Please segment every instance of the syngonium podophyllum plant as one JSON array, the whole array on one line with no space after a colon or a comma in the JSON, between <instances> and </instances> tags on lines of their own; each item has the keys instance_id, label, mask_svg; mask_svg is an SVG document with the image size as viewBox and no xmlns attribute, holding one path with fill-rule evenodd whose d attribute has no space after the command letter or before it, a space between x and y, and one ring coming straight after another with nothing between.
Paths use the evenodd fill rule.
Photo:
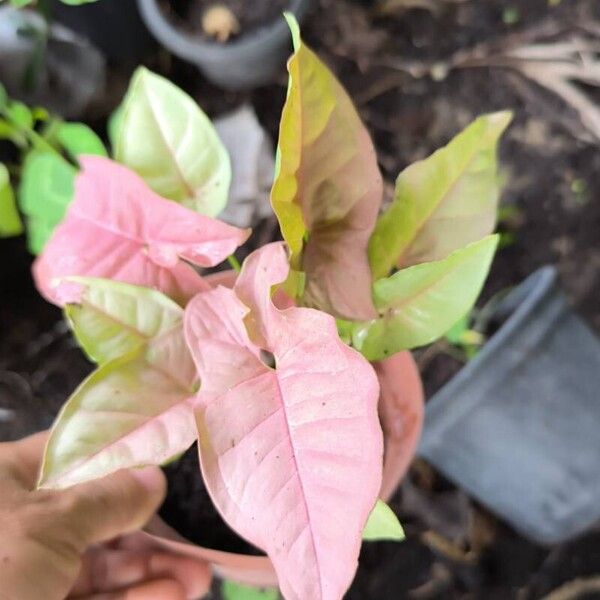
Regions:
<instances>
[{"instance_id":1,"label":"syngonium podophyllum plant","mask_svg":"<svg viewBox=\"0 0 600 600\"><path fill-rule=\"evenodd\" d=\"M381 215L382 183L372 142L342 86L300 38L296 23L290 19L295 51L288 64L290 83L282 117L272 204L286 241L269 244L248 255L233 287L215 286L194 267L210 267L226 259L250 234L214 219L225 204L231 172L226 154L207 118L189 97L165 80L142 69L135 75L114 127L114 159L80 155L73 201L33 267L39 291L63 308L79 343L98 368L72 395L57 418L47 446L39 484L43 487L64 487L120 469L170 461L198 440L202 474L216 508L235 531L268 554L275 568L286 599L340 600L354 576L362 536L401 538L401 530L391 511L377 499L381 483L383 442L377 411L379 384L370 362L430 342L444 333L474 305L498 243L493 231L499 191L495 146L511 117L503 112L479 118L447 146L399 174L394 200Z\"/></svg>"}]
</instances>

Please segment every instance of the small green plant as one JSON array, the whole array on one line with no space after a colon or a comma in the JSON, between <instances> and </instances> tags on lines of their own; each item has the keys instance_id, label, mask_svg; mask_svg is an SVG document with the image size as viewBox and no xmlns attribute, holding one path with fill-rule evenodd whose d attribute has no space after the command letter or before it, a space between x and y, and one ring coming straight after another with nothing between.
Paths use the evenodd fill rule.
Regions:
<instances>
[{"instance_id":1,"label":"small green plant","mask_svg":"<svg viewBox=\"0 0 600 600\"><path fill-rule=\"evenodd\" d=\"M81 123L69 123L51 115L41 107L30 108L21 102L11 100L0 86L0 138L11 142L18 150L19 160L16 164L0 165L0 236L5 237L21 234L23 225L15 203L16 197L26 223L29 249L34 254L39 254L56 226L60 223L73 196L74 182L78 167L78 157L84 154L107 155L101 139L87 126ZM11 181L16 182L15 193Z\"/></svg>"}]
</instances>

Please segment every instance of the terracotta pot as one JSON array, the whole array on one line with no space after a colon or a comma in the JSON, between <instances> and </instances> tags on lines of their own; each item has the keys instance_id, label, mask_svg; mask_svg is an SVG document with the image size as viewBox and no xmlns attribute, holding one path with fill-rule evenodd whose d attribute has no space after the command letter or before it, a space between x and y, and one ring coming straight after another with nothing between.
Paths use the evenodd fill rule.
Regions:
<instances>
[{"instance_id":1,"label":"terracotta pot","mask_svg":"<svg viewBox=\"0 0 600 600\"><path fill-rule=\"evenodd\" d=\"M386 360L372 363L380 380L381 391L379 412L384 434L385 449L382 484L380 496L384 501L392 496L406 472L415 452L421 434L424 412L424 397L421 379L415 362L410 352L402 352ZM259 586L277 586L277 580L272 564L266 556L253 556L236 554L204 548L189 542L161 520L157 516L146 529L156 542L177 552L208 561L217 575L242 583ZM208 276L212 284L230 287L235 280L236 274L232 271L225 271Z\"/></svg>"}]
</instances>

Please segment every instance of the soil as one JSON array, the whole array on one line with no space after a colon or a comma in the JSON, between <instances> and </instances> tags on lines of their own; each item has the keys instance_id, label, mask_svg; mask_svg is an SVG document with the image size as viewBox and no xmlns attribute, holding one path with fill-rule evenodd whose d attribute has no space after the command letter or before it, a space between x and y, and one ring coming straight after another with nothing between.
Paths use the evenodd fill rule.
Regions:
<instances>
[{"instance_id":1,"label":"soil","mask_svg":"<svg viewBox=\"0 0 600 600\"><path fill-rule=\"evenodd\" d=\"M499 226L505 235L481 300L520 282L543 264L555 264L571 301L592 328L600 333L600 200L600 155L597 142L591 142L577 114L553 95L509 69L484 67L455 69L444 67L456 53L492 43L501 46L515 35L530 36L532 31L600 23L600 4L595 0L548 1L470 0L421 2L437 10L415 9L379 14L371 1L317 0L302 30L305 39L333 69L349 91L374 138L389 194L398 171L440 147L477 115L509 107L516 116L501 146L501 161L506 184L502 200L506 216ZM537 600L568 581L600 574L600 529L594 528L577 540L546 549L530 543L491 515L419 459L391 503L406 528L407 540L401 544L365 544L357 577L347 597L351 600L434 599ZM19 430L0 424L2 440L46 426L64 399L91 367L74 346L60 322L60 313L36 296L27 274L28 260L22 240L0 240L0 253L11 258L0 263L0 408L17 405L27 407ZM167 469L171 490L161 514L186 536L212 547L243 548L214 511L210 511L196 469L193 450ZM286 91L285 69L277 83L247 93L222 92L204 80L194 68L160 53L148 60L148 66L166 75L194 95L212 117L248 102L253 105L260 119L274 138ZM441 344L416 352L429 398L462 367L464 357ZM274 236L273 221L266 221L250 244L258 245ZM122 81L122 73L111 73L112 79ZM584 91L597 100L592 87ZM271 2L252 2L253 8ZM440 67L429 77L432 64Z\"/></svg>"},{"instance_id":2,"label":"soil","mask_svg":"<svg viewBox=\"0 0 600 600\"><path fill-rule=\"evenodd\" d=\"M167 15L182 27L192 33L207 39L207 35L202 26L203 18L207 11L216 6L224 7L230 11L239 25L239 31L233 31L229 39L233 40L243 35L260 29L272 23L281 16L290 4L290 0L253 0L249 2L245 0L164 0L163 9Z\"/></svg>"},{"instance_id":3,"label":"soil","mask_svg":"<svg viewBox=\"0 0 600 600\"><path fill-rule=\"evenodd\" d=\"M171 527L185 535L191 541L204 547L237 553L259 555L263 553L250 544L243 540L232 530L228 527L214 507L201 476L197 448L195 443L179 460L163 468L169 483L167 496L160 511L160 515Z\"/></svg>"}]
</instances>

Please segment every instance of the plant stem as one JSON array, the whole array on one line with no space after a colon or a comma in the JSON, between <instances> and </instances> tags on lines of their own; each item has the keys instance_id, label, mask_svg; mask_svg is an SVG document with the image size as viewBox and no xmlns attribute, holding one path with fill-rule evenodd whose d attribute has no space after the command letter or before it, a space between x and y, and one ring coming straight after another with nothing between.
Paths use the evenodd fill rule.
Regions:
<instances>
[{"instance_id":1,"label":"plant stem","mask_svg":"<svg viewBox=\"0 0 600 600\"><path fill-rule=\"evenodd\" d=\"M230 265L236 273L240 273L241 269L240 263L239 262L236 257L232 254L227 259Z\"/></svg>"},{"instance_id":2,"label":"plant stem","mask_svg":"<svg viewBox=\"0 0 600 600\"><path fill-rule=\"evenodd\" d=\"M33 129L22 125L14 120L11 116L9 112L0 107L0 116L4 117L16 130L23 134L30 143L33 148L53 153L61 159L70 165L69 161L53 146L42 136Z\"/></svg>"}]
</instances>

